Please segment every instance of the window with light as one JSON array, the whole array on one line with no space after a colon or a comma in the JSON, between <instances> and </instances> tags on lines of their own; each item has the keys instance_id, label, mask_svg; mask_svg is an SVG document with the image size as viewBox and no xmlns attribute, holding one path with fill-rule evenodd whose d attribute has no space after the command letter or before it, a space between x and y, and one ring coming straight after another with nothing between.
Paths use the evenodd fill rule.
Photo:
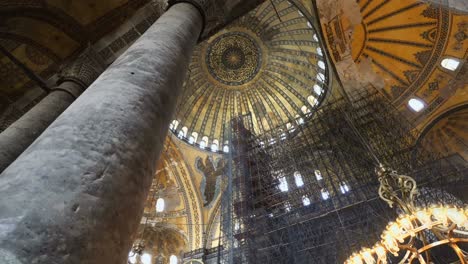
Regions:
<instances>
[{"instance_id":1,"label":"window with light","mask_svg":"<svg viewBox=\"0 0 468 264\"><path fill-rule=\"evenodd\" d=\"M329 193L324 187L321 191L321 195L323 200L328 200L330 197Z\"/></svg>"},{"instance_id":2,"label":"window with light","mask_svg":"<svg viewBox=\"0 0 468 264\"><path fill-rule=\"evenodd\" d=\"M323 88L320 86L316 84L313 86L314 93L315 92L319 97L323 92Z\"/></svg>"},{"instance_id":3,"label":"window with light","mask_svg":"<svg viewBox=\"0 0 468 264\"><path fill-rule=\"evenodd\" d=\"M321 170L315 170L314 173L317 180L319 181L323 179L322 175L320 171Z\"/></svg>"},{"instance_id":4,"label":"window with light","mask_svg":"<svg viewBox=\"0 0 468 264\"><path fill-rule=\"evenodd\" d=\"M158 198L158 199L156 203L156 212L163 212L165 208L165 200L162 198Z\"/></svg>"},{"instance_id":5,"label":"window with light","mask_svg":"<svg viewBox=\"0 0 468 264\"><path fill-rule=\"evenodd\" d=\"M302 187L304 184L302 176L299 172L295 172L294 175L295 183L297 187Z\"/></svg>"},{"instance_id":6,"label":"window with light","mask_svg":"<svg viewBox=\"0 0 468 264\"><path fill-rule=\"evenodd\" d=\"M420 99L418 98L413 98L408 101L408 105L413 111L418 112L422 111L425 107L425 103Z\"/></svg>"},{"instance_id":7,"label":"window with light","mask_svg":"<svg viewBox=\"0 0 468 264\"><path fill-rule=\"evenodd\" d=\"M150 254L146 253L142 255L141 258L141 263L144 264L152 264L152 256Z\"/></svg>"},{"instance_id":8,"label":"window with light","mask_svg":"<svg viewBox=\"0 0 468 264\"><path fill-rule=\"evenodd\" d=\"M280 179L279 177L279 183L280 181L278 188L279 186L280 191L285 192L287 192L289 190L287 181L285 177L281 177Z\"/></svg>"},{"instance_id":9,"label":"window with light","mask_svg":"<svg viewBox=\"0 0 468 264\"><path fill-rule=\"evenodd\" d=\"M345 194L349 192L350 190L349 186L348 185L346 182L342 182L340 185L340 190L342 194Z\"/></svg>"},{"instance_id":10,"label":"window with light","mask_svg":"<svg viewBox=\"0 0 468 264\"><path fill-rule=\"evenodd\" d=\"M446 69L452 71L456 71L460 64L460 61L456 59L450 58L446 58L441 61L441 66Z\"/></svg>"},{"instance_id":11,"label":"window with light","mask_svg":"<svg viewBox=\"0 0 468 264\"><path fill-rule=\"evenodd\" d=\"M176 264L178 263L178 259L177 256L173 255L171 255L169 261L170 259L169 264Z\"/></svg>"}]
</instances>

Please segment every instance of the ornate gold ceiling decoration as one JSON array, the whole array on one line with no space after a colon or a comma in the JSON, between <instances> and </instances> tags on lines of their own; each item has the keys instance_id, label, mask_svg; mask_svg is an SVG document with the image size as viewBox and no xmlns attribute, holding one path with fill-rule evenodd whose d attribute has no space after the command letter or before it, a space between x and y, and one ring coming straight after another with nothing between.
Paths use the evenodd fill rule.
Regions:
<instances>
[{"instance_id":1,"label":"ornate gold ceiling decoration","mask_svg":"<svg viewBox=\"0 0 468 264\"><path fill-rule=\"evenodd\" d=\"M7 50L20 61L37 74L45 78L52 76L64 61L70 59L88 46L90 42L93 43L121 24L138 9L149 2L149 0L117 0L95 1L91 0L75 1L0 1L0 45ZM6 78L0 78L0 90L3 96L7 96L11 102L23 96L34 83L29 80L17 66L4 56L0 54L0 65L6 65L6 69L0 72L0 76L17 76Z\"/></svg>"},{"instance_id":2,"label":"ornate gold ceiling decoration","mask_svg":"<svg viewBox=\"0 0 468 264\"><path fill-rule=\"evenodd\" d=\"M308 20L295 4L284 0L267 1L246 15L240 18L213 36L197 46L193 55L184 89L184 93L180 101L175 119L171 127L177 136L192 144L215 151L222 151L228 137L224 127L232 119L240 115L251 115L255 133L263 133L279 126L284 126L285 130L297 125L295 120L310 114L319 105L325 94L328 72L316 31Z\"/></svg>"},{"instance_id":3,"label":"ornate gold ceiling decoration","mask_svg":"<svg viewBox=\"0 0 468 264\"><path fill-rule=\"evenodd\" d=\"M230 32L218 36L207 48L206 62L209 71L214 78L225 85L234 86L245 84L253 79L259 72L262 61L262 51L256 40L248 34L243 32Z\"/></svg>"},{"instance_id":4,"label":"ornate gold ceiling decoration","mask_svg":"<svg viewBox=\"0 0 468 264\"><path fill-rule=\"evenodd\" d=\"M364 57L370 57L377 71L386 77L387 86L392 97L399 103L403 102L425 82L436 66L446 44L449 32L450 20L450 15L448 10L438 6L428 5L418 1L407 1L399 3L392 3L395 1L369 1L365 3L362 0L359 4L363 17L361 25L356 27L352 45L352 55L354 60L358 62Z\"/></svg>"},{"instance_id":5,"label":"ornate gold ceiling decoration","mask_svg":"<svg viewBox=\"0 0 468 264\"><path fill-rule=\"evenodd\" d=\"M316 0L322 29L326 38L327 46L341 81L345 89L351 92L364 87L382 91L400 110L417 124L422 123L433 114L456 105L461 100L463 85L458 80L463 79L465 72L463 64L468 58L468 41L463 41L466 30L466 15L446 7L450 1L386 0L362 0L354 1L338 0L334 1ZM455 70L447 70L441 65L446 58L458 60L462 64ZM413 111L408 105L409 101L416 98L424 103L424 109L419 112Z\"/></svg>"},{"instance_id":6,"label":"ornate gold ceiling decoration","mask_svg":"<svg viewBox=\"0 0 468 264\"><path fill-rule=\"evenodd\" d=\"M161 154L149 193L146 202L141 225L142 230L156 225L163 226L172 226L186 236L187 240L187 249L196 249L202 246L204 238L203 229L203 224L202 203L199 198L190 167L185 161L181 151L171 137L167 137L165 142L164 149ZM164 208L163 212L156 212L157 200L160 198L164 199ZM137 238L142 238L142 235Z\"/></svg>"}]
</instances>

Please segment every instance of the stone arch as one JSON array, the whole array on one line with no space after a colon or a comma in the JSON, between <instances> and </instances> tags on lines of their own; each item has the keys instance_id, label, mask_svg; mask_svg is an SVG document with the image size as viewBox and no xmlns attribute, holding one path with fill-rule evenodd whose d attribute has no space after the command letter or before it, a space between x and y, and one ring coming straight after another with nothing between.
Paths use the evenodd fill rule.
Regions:
<instances>
[{"instance_id":1,"label":"stone arch","mask_svg":"<svg viewBox=\"0 0 468 264\"><path fill-rule=\"evenodd\" d=\"M468 161L468 153L467 149L468 143L468 133L466 129L468 126L468 104L463 104L448 110L437 116L425 126L418 138L416 144L418 153L414 153L414 155L421 155L423 152L428 151L434 152L443 157L455 156L464 160L465 162Z\"/></svg>"},{"instance_id":2,"label":"stone arch","mask_svg":"<svg viewBox=\"0 0 468 264\"><path fill-rule=\"evenodd\" d=\"M182 193L184 203L187 217L187 222L189 250L193 250L201 247L203 242L204 231L202 227L203 220L202 207L200 200L195 192L196 188L190 176L191 172L177 146L169 136L166 141L166 145L161 158L166 162L165 166L169 167L175 178Z\"/></svg>"}]
</instances>

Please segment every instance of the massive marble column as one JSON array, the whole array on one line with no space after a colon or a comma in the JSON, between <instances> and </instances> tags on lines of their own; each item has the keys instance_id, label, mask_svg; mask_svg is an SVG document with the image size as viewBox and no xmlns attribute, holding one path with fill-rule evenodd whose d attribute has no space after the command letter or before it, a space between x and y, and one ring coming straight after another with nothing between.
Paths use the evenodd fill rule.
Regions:
<instances>
[{"instance_id":1,"label":"massive marble column","mask_svg":"<svg viewBox=\"0 0 468 264\"><path fill-rule=\"evenodd\" d=\"M103 66L95 54L89 49L77 58L78 59L69 65L60 73L60 77L56 87L53 88L49 94L23 116L11 125L4 131L0 135L0 173L6 169L50 124L95 80L103 70Z\"/></svg>"},{"instance_id":2,"label":"massive marble column","mask_svg":"<svg viewBox=\"0 0 468 264\"><path fill-rule=\"evenodd\" d=\"M155 169L185 76L192 52L202 29L203 19L200 10L205 8L204 4L197 6L185 2L175 4L153 25L118 59L68 108L48 127L30 147L3 172L0 179L0 264L56 264L71 263L87 264L110 263L114 264L125 263L132 241L131 236L138 226Z\"/></svg>"}]
</instances>

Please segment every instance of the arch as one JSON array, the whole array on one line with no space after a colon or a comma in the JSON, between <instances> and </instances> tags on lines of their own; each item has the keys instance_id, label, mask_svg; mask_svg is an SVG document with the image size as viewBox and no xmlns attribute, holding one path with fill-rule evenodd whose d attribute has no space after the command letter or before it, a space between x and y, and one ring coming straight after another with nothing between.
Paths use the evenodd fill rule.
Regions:
<instances>
[{"instance_id":1,"label":"arch","mask_svg":"<svg viewBox=\"0 0 468 264\"><path fill-rule=\"evenodd\" d=\"M440 114L431 120L424 128L417 139L415 145L416 147L412 155L413 160L414 159L418 158L421 153L423 155L428 151L432 153L437 153L443 157L448 157L454 155L454 154L468 161L468 152L465 147L468 143L468 137L466 133L466 127L468 124L468 104L463 104L450 109Z\"/></svg>"},{"instance_id":2,"label":"arch","mask_svg":"<svg viewBox=\"0 0 468 264\"><path fill-rule=\"evenodd\" d=\"M53 61L55 62L59 62L62 60L58 54L54 51L47 47L45 47L34 40L28 37L23 36L16 34L8 32L0 32L0 39L13 40L30 46L44 54Z\"/></svg>"},{"instance_id":3,"label":"arch","mask_svg":"<svg viewBox=\"0 0 468 264\"><path fill-rule=\"evenodd\" d=\"M450 109L449 109L442 113L437 116L427 124L426 124L424 128L420 134L416 142L416 146L420 141L438 122L454 113L467 109L468 109L468 104L461 104L463 105L458 105Z\"/></svg>"},{"instance_id":4,"label":"arch","mask_svg":"<svg viewBox=\"0 0 468 264\"><path fill-rule=\"evenodd\" d=\"M207 228L207 233L205 237L205 241L204 244L205 248L211 248L215 242L217 244L218 240L215 238L219 238L221 234L220 226L221 224L221 195L217 199L215 203L214 208L209 217Z\"/></svg>"},{"instance_id":5,"label":"arch","mask_svg":"<svg viewBox=\"0 0 468 264\"><path fill-rule=\"evenodd\" d=\"M5 21L5 29L2 33L2 35L15 35L27 39L36 43L44 49L47 49L51 51L61 60L65 59L75 54L79 51L80 48L83 48L80 42L77 41L69 36L59 28L45 22L31 18L25 17L14 17Z\"/></svg>"},{"instance_id":6,"label":"arch","mask_svg":"<svg viewBox=\"0 0 468 264\"><path fill-rule=\"evenodd\" d=\"M31 6L32 3L28 3L28 6L20 5L11 6L7 7L2 6L2 10L0 10L0 17L7 19L17 17L19 18L24 17L36 20L41 21L61 30L63 32L68 36L81 43L86 43L88 34L83 28L81 24L77 22L74 18L57 8L50 6L45 9L43 5L35 6Z\"/></svg>"},{"instance_id":7,"label":"arch","mask_svg":"<svg viewBox=\"0 0 468 264\"><path fill-rule=\"evenodd\" d=\"M188 250L189 250L187 238L185 234L174 224L158 223L154 226L148 225L141 225L137 235L137 241L143 240L145 244L144 250L142 256L135 256L135 252L130 252L128 259L130 263L152 263L150 264L159 263L156 261L164 260L169 261L168 257L172 255L179 255ZM145 258L142 257L147 254Z\"/></svg>"},{"instance_id":8,"label":"arch","mask_svg":"<svg viewBox=\"0 0 468 264\"><path fill-rule=\"evenodd\" d=\"M187 246L191 249L196 249L201 247L204 240L203 228L201 228L203 222L202 205L200 198L194 190L197 188L191 176L194 173L187 164L178 147L171 136L166 138L166 151L163 152L160 160L163 160L165 167L169 169L181 190L182 197L186 212L186 228ZM179 230L183 234L179 228L174 227L175 230Z\"/></svg>"}]
</instances>

